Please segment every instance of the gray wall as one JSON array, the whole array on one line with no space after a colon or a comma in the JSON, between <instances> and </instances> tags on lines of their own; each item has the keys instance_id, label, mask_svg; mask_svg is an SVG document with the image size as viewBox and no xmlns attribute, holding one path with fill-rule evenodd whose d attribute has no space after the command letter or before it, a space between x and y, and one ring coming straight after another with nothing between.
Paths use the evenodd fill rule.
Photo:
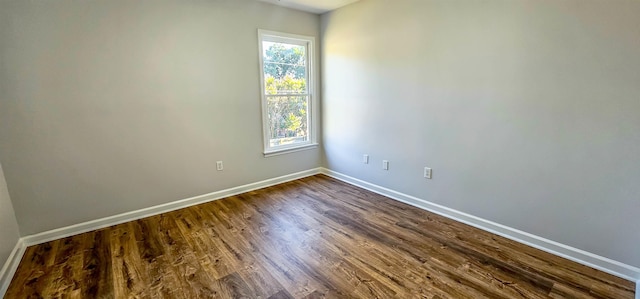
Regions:
<instances>
[{"instance_id":1,"label":"gray wall","mask_svg":"<svg viewBox=\"0 0 640 299\"><path fill-rule=\"evenodd\" d=\"M5 180L4 174L2 169L2 165L0 165L0 268L2 268L10 254L20 238L19 234L18 227L11 200L10 199Z\"/></svg>"},{"instance_id":2,"label":"gray wall","mask_svg":"<svg viewBox=\"0 0 640 299\"><path fill-rule=\"evenodd\" d=\"M173 201L321 166L320 150L316 149L268 158L263 157L257 33L258 28L319 37L319 16L283 8L252 0L166 1L147 0L79 1L67 0L45 1L4 0L0 4L0 153L21 233L27 235ZM216 172L216 160L224 160L225 171Z\"/></svg>"},{"instance_id":3,"label":"gray wall","mask_svg":"<svg viewBox=\"0 0 640 299\"><path fill-rule=\"evenodd\" d=\"M635 266L640 266L640 216L640 54L640 1L543 0L501 1L364 0L322 16L323 105L324 135L327 167L345 174ZM423 166L433 167L433 181L422 178ZM371 155L371 164L364 165L360 159L365 152ZM390 171L381 170L382 159L390 160Z\"/></svg>"}]
</instances>

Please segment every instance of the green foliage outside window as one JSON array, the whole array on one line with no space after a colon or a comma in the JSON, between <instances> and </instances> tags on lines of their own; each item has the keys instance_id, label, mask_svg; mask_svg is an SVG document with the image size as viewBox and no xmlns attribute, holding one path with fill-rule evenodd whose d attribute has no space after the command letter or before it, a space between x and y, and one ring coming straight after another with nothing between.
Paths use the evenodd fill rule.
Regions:
<instances>
[{"instance_id":1,"label":"green foliage outside window","mask_svg":"<svg viewBox=\"0 0 640 299\"><path fill-rule=\"evenodd\" d=\"M307 108L308 103L304 47L286 45L279 43L272 43L265 52L264 62L265 82L265 89L267 96L267 104L269 123L269 129L271 141L271 146L275 146L300 141L306 141L308 134Z\"/></svg>"}]
</instances>

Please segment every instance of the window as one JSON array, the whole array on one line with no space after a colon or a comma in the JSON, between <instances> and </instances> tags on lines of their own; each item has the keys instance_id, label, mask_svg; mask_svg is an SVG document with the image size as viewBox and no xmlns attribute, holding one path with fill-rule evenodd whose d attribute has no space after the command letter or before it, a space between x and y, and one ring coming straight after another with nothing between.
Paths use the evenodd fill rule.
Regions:
<instances>
[{"instance_id":1,"label":"window","mask_svg":"<svg viewBox=\"0 0 640 299\"><path fill-rule=\"evenodd\" d=\"M315 138L314 111L314 74L312 69L314 38L275 32L259 30L260 64L264 144L264 152L265 156L303 149L317 146Z\"/></svg>"}]
</instances>

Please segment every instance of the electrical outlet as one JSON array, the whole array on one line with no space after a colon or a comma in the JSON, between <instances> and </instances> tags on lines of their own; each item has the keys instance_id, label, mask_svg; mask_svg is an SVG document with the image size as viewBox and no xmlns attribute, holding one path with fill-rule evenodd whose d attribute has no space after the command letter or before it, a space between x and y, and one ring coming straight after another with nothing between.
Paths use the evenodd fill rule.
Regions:
<instances>
[{"instance_id":1,"label":"electrical outlet","mask_svg":"<svg viewBox=\"0 0 640 299\"><path fill-rule=\"evenodd\" d=\"M382 161L383 169L384 170L389 170L389 162L388 160L384 160Z\"/></svg>"},{"instance_id":2,"label":"electrical outlet","mask_svg":"<svg viewBox=\"0 0 640 299\"><path fill-rule=\"evenodd\" d=\"M223 161L217 161L216 164L217 171L222 171L224 169L223 165Z\"/></svg>"},{"instance_id":3,"label":"electrical outlet","mask_svg":"<svg viewBox=\"0 0 640 299\"><path fill-rule=\"evenodd\" d=\"M363 162L364 164L368 164L369 162L369 156L368 154L364 154L363 157Z\"/></svg>"},{"instance_id":4,"label":"electrical outlet","mask_svg":"<svg viewBox=\"0 0 640 299\"><path fill-rule=\"evenodd\" d=\"M428 179L432 179L432 169L428 167L424 167L424 177Z\"/></svg>"}]
</instances>

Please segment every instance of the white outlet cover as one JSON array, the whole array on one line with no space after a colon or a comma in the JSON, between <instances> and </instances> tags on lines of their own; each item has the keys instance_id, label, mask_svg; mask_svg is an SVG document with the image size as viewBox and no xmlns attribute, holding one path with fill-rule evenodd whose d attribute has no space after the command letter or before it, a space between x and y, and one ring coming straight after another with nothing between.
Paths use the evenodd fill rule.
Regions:
<instances>
[{"instance_id":1,"label":"white outlet cover","mask_svg":"<svg viewBox=\"0 0 640 299\"><path fill-rule=\"evenodd\" d=\"M432 169L428 167L425 167L424 170L424 177L428 179L431 179L432 177Z\"/></svg>"}]
</instances>

